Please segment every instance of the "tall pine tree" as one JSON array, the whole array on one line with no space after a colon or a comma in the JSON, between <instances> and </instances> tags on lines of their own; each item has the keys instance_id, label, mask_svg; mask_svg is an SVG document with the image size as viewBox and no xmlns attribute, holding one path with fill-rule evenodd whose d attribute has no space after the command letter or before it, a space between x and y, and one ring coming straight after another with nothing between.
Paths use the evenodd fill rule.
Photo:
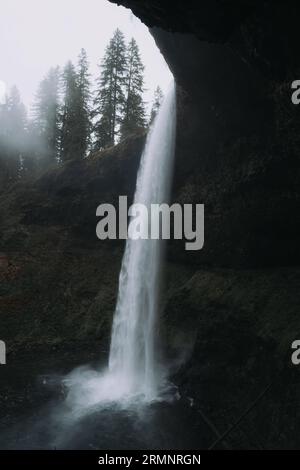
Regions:
<instances>
[{"instance_id":1,"label":"tall pine tree","mask_svg":"<svg viewBox=\"0 0 300 470\"><path fill-rule=\"evenodd\" d=\"M123 111L123 115L121 131L121 137L122 139L137 129L145 127L145 111L143 99L144 83L144 66L142 63L137 42L132 38L127 48L127 56L126 54L127 63L125 89L125 101Z\"/></svg>"},{"instance_id":2,"label":"tall pine tree","mask_svg":"<svg viewBox=\"0 0 300 470\"><path fill-rule=\"evenodd\" d=\"M0 109L0 156L3 180L6 184L14 181L18 179L20 175L21 164L23 156L26 137L26 124L27 120L25 107L21 101L20 95L18 89L14 86L7 97L4 104L1 104Z\"/></svg>"},{"instance_id":3,"label":"tall pine tree","mask_svg":"<svg viewBox=\"0 0 300 470\"><path fill-rule=\"evenodd\" d=\"M38 139L40 144L40 153L39 158L41 166L43 166L57 162L59 154L59 147L60 131L59 127L60 123L59 83L60 77L60 72L58 67L54 68L51 68L46 76L42 81L39 86L34 107L34 126L32 126L31 133L35 130L35 135Z\"/></svg>"},{"instance_id":4,"label":"tall pine tree","mask_svg":"<svg viewBox=\"0 0 300 470\"><path fill-rule=\"evenodd\" d=\"M163 100L163 93L160 87L161 86L157 86L156 91L155 89L154 96L153 105L151 110L150 121L150 125L151 125L155 118L157 114Z\"/></svg>"},{"instance_id":5,"label":"tall pine tree","mask_svg":"<svg viewBox=\"0 0 300 470\"><path fill-rule=\"evenodd\" d=\"M70 60L64 68L62 79L63 79L64 99L61 118L62 121L61 126L61 140L60 157L63 162L71 159L78 159L82 157L81 151L78 147L77 128L78 118L77 114L78 108L78 87L77 74L74 66Z\"/></svg>"},{"instance_id":6,"label":"tall pine tree","mask_svg":"<svg viewBox=\"0 0 300 470\"><path fill-rule=\"evenodd\" d=\"M90 90L90 84L89 65L87 55L85 50L81 49L78 62L77 83L78 88L77 93L77 121L76 130L78 145L78 153L83 157L85 156L90 143L91 123L90 101L91 97Z\"/></svg>"},{"instance_id":7,"label":"tall pine tree","mask_svg":"<svg viewBox=\"0 0 300 470\"><path fill-rule=\"evenodd\" d=\"M86 51L82 49L79 56L77 71L70 60L65 67L63 74L63 83L64 95L61 119L61 150L60 155L62 161L73 159L80 159L85 158L89 144L91 131L90 100L90 87L88 66L88 61Z\"/></svg>"},{"instance_id":8,"label":"tall pine tree","mask_svg":"<svg viewBox=\"0 0 300 470\"><path fill-rule=\"evenodd\" d=\"M26 129L24 149L22 157L21 172L21 178L33 176L39 170L44 168L50 161L46 156L44 152L44 146L40 138L40 129L38 129L36 123L32 120L28 120Z\"/></svg>"},{"instance_id":9,"label":"tall pine tree","mask_svg":"<svg viewBox=\"0 0 300 470\"><path fill-rule=\"evenodd\" d=\"M101 66L102 70L100 78L98 80L98 88L96 91L96 96L94 102L94 116L96 120L94 128L95 141L94 148L99 149L114 145L122 122L122 116L125 100L124 87L126 68L126 47L123 33L118 28L114 34L107 47Z\"/></svg>"}]
</instances>

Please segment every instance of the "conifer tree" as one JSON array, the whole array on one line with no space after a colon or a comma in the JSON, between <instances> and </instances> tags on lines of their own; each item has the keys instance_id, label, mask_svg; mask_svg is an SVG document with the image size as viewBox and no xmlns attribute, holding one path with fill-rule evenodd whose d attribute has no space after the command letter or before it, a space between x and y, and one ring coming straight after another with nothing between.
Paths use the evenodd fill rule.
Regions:
<instances>
[{"instance_id":1,"label":"conifer tree","mask_svg":"<svg viewBox=\"0 0 300 470\"><path fill-rule=\"evenodd\" d=\"M27 120L25 107L21 101L20 95L18 89L14 86L11 90L5 101L5 103L0 106L0 155L2 171L4 172L5 182L8 183L12 182L19 178L24 149L26 122Z\"/></svg>"},{"instance_id":2,"label":"conifer tree","mask_svg":"<svg viewBox=\"0 0 300 470\"><path fill-rule=\"evenodd\" d=\"M57 162L59 154L59 147L60 131L59 127L60 123L59 83L60 77L60 72L58 67L54 68L51 68L46 76L42 81L39 86L34 107L34 124L31 130L34 128L35 132L35 138L38 138L40 145L40 152L39 159L42 166Z\"/></svg>"},{"instance_id":3,"label":"conifer tree","mask_svg":"<svg viewBox=\"0 0 300 470\"><path fill-rule=\"evenodd\" d=\"M76 131L78 143L78 153L83 157L85 156L90 142L91 124L90 99L91 98L90 89L90 84L89 65L86 52L84 49L81 49L78 62L77 83L78 87L77 108L77 120Z\"/></svg>"},{"instance_id":4,"label":"conifer tree","mask_svg":"<svg viewBox=\"0 0 300 470\"><path fill-rule=\"evenodd\" d=\"M40 130L37 126L34 120L29 120L27 123L25 135L25 140L23 150L21 169L21 176L22 178L34 175L38 169L42 169L51 161L46 158L44 151L44 144L40 138Z\"/></svg>"},{"instance_id":5,"label":"conifer tree","mask_svg":"<svg viewBox=\"0 0 300 470\"><path fill-rule=\"evenodd\" d=\"M150 125L152 124L157 114L163 100L163 93L160 87L161 86L157 86L156 91L155 89L154 96L153 105L151 110L150 121Z\"/></svg>"},{"instance_id":6,"label":"conifer tree","mask_svg":"<svg viewBox=\"0 0 300 470\"><path fill-rule=\"evenodd\" d=\"M7 138L7 131L8 133L7 124L7 97L6 95L4 102L0 104L0 192L6 186L8 175L8 170L7 161L8 157Z\"/></svg>"},{"instance_id":7,"label":"conifer tree","mask_svg":"<svg viewBox=\"0 0 300 470\"><path fill-rule=\"evenodd\" d=\"M114 34L107 47L101 66L101 75L97 81L98 85L94 102L94 116L96 120L94 128L95 138L94 149L101 149L115 144L116 137L119 133L120 125L122 121L122 114L124 107L125 98L124 93L124 87L126 67L126 47L123 33L118 28Z\"/></svg>"},{"instance_id":8,"label":"conifer tree","mask_svg":"<svg viewBox=\"0 0 300 470\"><path fill-rule=\"evenodd\" d=\"M145 111L143 99L144 83L144 66L142 63L137 42L132 38L127 48L127 53L126 57L127 61L125 91L125 101L123 111L123 117L121 131L121 137L124 138L129 134L139 128L145 128Z\"/></svg>"},{"instance_id":9,"label":"conifer tree","mask_svg":"<svg viewBox=\"0 0 300 470\"><path fill-rule=\"evenodd\" d=\"M64 94L61 121L61 138L60 157L63 162L72 159L77 159L82 157L81 150L78 146L77 127L78 121L78 117L77 113L78 109L78 96L79 98L77 75L75 68L70 60L65 66L62 77Z\"/></svg>"}]
</instances>

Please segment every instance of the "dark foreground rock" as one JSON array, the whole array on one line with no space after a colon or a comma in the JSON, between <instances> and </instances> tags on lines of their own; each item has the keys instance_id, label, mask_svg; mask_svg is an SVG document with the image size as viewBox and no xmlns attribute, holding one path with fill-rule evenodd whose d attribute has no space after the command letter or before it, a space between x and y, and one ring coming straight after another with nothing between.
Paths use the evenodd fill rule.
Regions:
<instances>
[{"instance_id":1,"label":"dark foreground rock","mask_svg":"<svg viewBox=\"0 0 300 470\"><path fill-rule=\"evenodd\" d=\"M300 297L299 292L300 268L290 268L259 270L184 270L182 266L172 265L168 267L170 283L165 299L162 340L181 391L193 399L195 409L204 414L222 434L254 404L253 408L225 440L230 448L299 448L299 439L296 431L299 418L298 398L300 390L299 371L291 362L291 344L299 334L299 317Z\"/></svg>"}]
</instances>

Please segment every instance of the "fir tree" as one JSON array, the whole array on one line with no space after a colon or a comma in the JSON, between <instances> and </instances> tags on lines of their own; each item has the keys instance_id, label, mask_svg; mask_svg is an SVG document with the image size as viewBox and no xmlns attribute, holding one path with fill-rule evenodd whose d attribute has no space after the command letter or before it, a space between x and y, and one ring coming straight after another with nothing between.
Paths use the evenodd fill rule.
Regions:
<instances>
[{"instance_id":1,"label":"fir tree","mask_svg":"<svg viewBox=\"0 0 300 470\"><path fill-rule=\"evenodd\" d=\"M7 97L4 104L0 105L0 155L2 171L4 175L5 183L9 183L14 181L19 178L22 159L23 158L26 127L26 110L21 100L19 92L17 88L13 87L10 93Z\"/></svg>"},{"instance_id":2,"label":"fir tree","mask_svg":"<svg viewBox=\"0 0 300 470\"><path fill-rule=\"evenodd\" d=\"M96 96L94 102L94 116L96 120L94 128L95 138L94 148L99 149L104 148L115 144L116 138L119 132L120 125L122 121L122 114L124 107L125 98L124 93L124 87L126 67L126 47L123 33L118 28L115 32L106 49L105 55L101 66L102 70L100 78L98 80L98 88L96 92Z\"/></svg>"},{"instance_id":3,"label":"fir tree","mask_svg":"<svg viewBox=\"0 0 300 470\"><path fill-rule=\"evenodd\" d=\"M90 106L90 83L89 66L86 51L83 49L81 49L78 62L78 72L77 77L78 85L77 110L77 123L76 127L77 131L78 148L78 152L81 156L85 156L90 142L91 125Z\"/></svg>"},{"instance_id":4,"label":"fir tree","mask_svg":"<svg viewBox=\"0 0 300 470\"><path fill-rule=\"evenodd\" d=\"M163 93L160 87L161 86L157 86L156 91L155 89L154 96L153 105L151 110L150 121L150 125L152 124L157 114L163 100Z\"/></svg>"},{"instance_id":5,"label":"fir tree","mask_svg":"<svg viewBox=\"0 0 300 470\"><path fill-rule=\"evenodd\" d=\"M78 146L78 138L77 133L78 117L77 112L79 107L78 103L79 97L77 75L75 68L70 60L66 65L63 72L63 78L64 100L61 118L62 121L61 126L61 140L60 157L63 162L72 159L78 159L82 157L81 149Z\"/></svg>"},{"instance_id":6,"label":"fir tree","mask_svg":"<svg viewBox=\"0 0 300 470\"><path fill-rule=\"evenodd\" d=\"M34 121L32 120L27 122L24 147L22 158L21 171L21 176L22 178L34 175L38 169L43 169L50 161L46 158L45 151L44 142L41 141L40 134L40 130Z\"/></svg>"},{"instance_id":7,"label":"fir tree","mask_svg":"<svg viewBox=\"0 0 300 470\"><path fill-rule=\"evenodd\" d=\"M7 95L4 102L0 104L0 192L5 186L7 182L8 174L7 159L8 159L7 136L8 131L7 126Z\"/></svg>"},{"instance_id":8,"label":"fir tree","mask_svg":"<svg viewBox=\"0 0 300 470\"><path fill-rule=\"evenodd\" d=\"M145 128L145 111L143 99L144 83L144 66L142 63L137 42L132 38L127 48L127 53L126 57L127 61L126 79L125 86L125 100L123 112L124 114L122 123L121 134L122 138L124 138L129 134L139 128Z\"/></svg>"},{"instance_id":9,"label":"fir tree","mask_svg":"<svg viewBox=\"0 0 300 470\"><path fill-rule=\"evenodd\" d=\"M60 74L59 67L51 68L39 86L34 107L34 125L31 130L30 134L34 134L32 130L34 128L35 137L40 141L40 153L39 158L43 167L46 164L56 162L59 154L60 122L59 86Z\"/></svg>"}]
</instances>

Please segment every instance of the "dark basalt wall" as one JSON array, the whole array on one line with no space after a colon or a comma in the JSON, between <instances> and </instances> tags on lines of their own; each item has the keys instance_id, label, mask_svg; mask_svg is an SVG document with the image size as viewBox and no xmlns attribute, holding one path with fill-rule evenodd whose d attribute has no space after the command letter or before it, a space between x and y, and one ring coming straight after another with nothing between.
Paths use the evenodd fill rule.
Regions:
<instances>
[{"instance_id":1,"label":"dark basalt wall","mask_svg":"<svg viewBox=\"0 0 300 470\"><path fill-rule=\"evenodd\" d=\"M300 122L298 108L291 103L291 82L300 76L299 55L297 49L300 37L297 19L300 15L300 6L291 1L188 1L162 2L148 0L141 2L127 0L115 2L130 8L148 26L175 77L178 87L178 135L173 200L179 202L205 203L206 209L205 249L197 253L186 253L182 243L170 243L170 255L172 260L209 265L233 267L237 266L252 267L297 264L300 260L298 241L300 233L299 206L299 186L300 180L298 159L299 149L298 131Z\"/></svg>"},{"instance_id":2,"label":"dark basalt wall","mask_svg":"<svg viewBox=\"0 0 300 470\"><path fill-rule=\"evenodd\" d=\"M210 43L229 44L245 61L254 65L271 77L281 79L290 71L294 71L299 62L297 48L299 41L299 30L298 26L299 12L299 3L295 0L205 0L176 0L171 2L158 0L109 0L131 9L149 28L158 27L167 31L191 34L198 39Z\"/></svg>"}]
</instances>

